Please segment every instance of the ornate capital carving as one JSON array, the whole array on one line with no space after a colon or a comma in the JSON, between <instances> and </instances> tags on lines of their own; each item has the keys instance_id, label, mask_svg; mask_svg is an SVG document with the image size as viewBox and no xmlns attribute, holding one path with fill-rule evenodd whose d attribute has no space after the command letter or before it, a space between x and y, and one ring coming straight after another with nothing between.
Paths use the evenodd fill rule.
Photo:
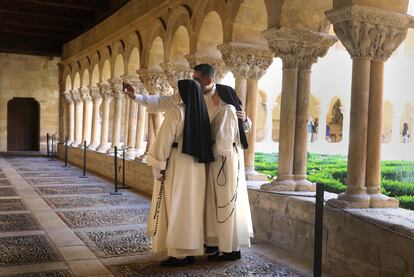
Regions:
<instances>
[{"instance_id":1,"label":"ornate capital carving","mask_svg":"<svg viewBox=\"0 0 414 277\"><path fill-rule=\"evenodd\" d=\"M190 65L190 68L193 68L195 65L203 63L207 63L213 66L215 70L215 81L218 81L224 78L225 75L227 74L228 70L224 62L221 58L206 56L195 53L197 54L187 55L186 58Z\"/></svg>"},{"instance_id":2,"label":"ornate capital carving","mask_svg":"<svg viewBox=\"0 0 414 277\"><path fill-rule=\"evenodd\" d=\"M388 59L405 38L407 33L407 29L413 26L413 17L407 15L365 6L354 5L338 9L327 11L326 14L327 19L332 23L336 34L352 57L362 57L385 61Z\"/></svg>"},{"instance_id":3,"label":"ornate capital carving","mask_svg":"<svg viewBox=\"0 0 414 277\"><path fill-rule=\"evenodd\" d=\"M260 79L266 72L266 71L271 64L273 60L274 54L270 50L263 48L258 48L253 45L244 44L236 43L229 43L218 46L218 48L222 53L223 59L227 66L232 71L233 75L237 78Z\"/></svg>"},{"instance_id":4,"label":"ornate capital carving","mask_svg":"<svg viewBox=\"0 0 414 277\"><path fill-rule=\"evenodd\" d=\"M141 69L137 71L138 76L146 89L147 89L149 93L154 95L157 94L166 95L170 93L171 89L168 82L167 77L165 73L159 70L153 69Z\"/></svg>"},{"instance_id":5,"label":"ornate capital carving","mask_svg":"<svg viewBox=\"0 0 414 277\"><path fill-rule=\"evenodd\" d=\"M112 98L112 92L111 87L108 83L104 82L100 82L102 83L98 83L98 86L100 90L100 95L101 95L103 99L107 100L111 100Z\"/></svg>"},{"instance_id":6,"label":"ornate capital carving","mask_svg":"<svg viewBox=\"0 0 414 277\"><path fill-rule=\"evenodd\" d=\"M95 86L89 86L90 93L92 100L94 103L98 101L102 100L102 98L99 92L99 87Z\"/></svg>"},{"instance_id":7,"label":"ornate capital carving","mask_svg":"<svg viewBox=\"0 0 414 277\"><path fill-rule=\"evenodd\" d=\"M71 91L65 91L64 90L63 95L68 103L69 104L73 104L73 100L72 96Z\"/></svg>"},{"instance_id":8,"label":"ornate capital carving","mask_svg":"<svg viewBox=\"0 0 414 277\"><path fill-rule=\"evenodd\" d=\"M72 98L75 103L76 104L80 104L78 103L82 102L81 94L79 90L81 89L77 90L71 90Z\"/></svg>"},{"instance_id":9,"label":"ornate capital carving","mask_svg":"<svg viewBox=\"0 0 414 277\"><path fill-rule=\"evenodd\" d=\"M170 62L160 64L161 68L165 71L169 84L175 89L179 88L178 87L177 84L178 80L187 79L191 79L192 77L192 70L189 66L182 64L178 64Z\"/></svg>"},{"instance_id":10,"label":"ornate capital carving","mask_svg":"<svg viewBox=\"0 0 414 277\"><path fill-rule=\"evenodd\" d=\"M288 27L283 27L279 29L274 28L264 31L263 33L268 42L270 48L276 55L282 59L284 68L293 68L310 69L313 63L317 62L318 57L323 57L327 51L337 40L335 37L324 33L320 33L306 30Z\"/></svg>"},{"instance_id":11,"label":"ornate capital carving","mask_svg":"<svg viewBox=\"0 0 414 277\"><path fill-rule=\"evenodd\" d=\"M88 88L80 88L79 90L81 95L82 101L85 103L87 103L91 101L92 99Z\"/></svg>"},{"instance_id":12,"label":"ornate capital carving","mask_svg":"<svg viewBox=\"0 0 414 277\"><path fill-rule=\"evenodd\" d=\"M113 95L112 95L114 99L122 99L123 94L122 93L122 79L117 77L115 77L108 80L109 85L110 84L112 91Z\"/></svg>"}]
</instances>

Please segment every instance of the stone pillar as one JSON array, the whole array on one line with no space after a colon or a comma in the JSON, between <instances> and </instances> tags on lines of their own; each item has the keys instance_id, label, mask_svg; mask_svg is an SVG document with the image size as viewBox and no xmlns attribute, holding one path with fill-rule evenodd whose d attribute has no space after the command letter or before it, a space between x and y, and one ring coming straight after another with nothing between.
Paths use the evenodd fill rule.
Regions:
<instances>
[{"instance_id":1,"label":"stone pillar","mask_svg":"<svg viewBox=\"0 0 414 277\"><path fill-rule=\"evenodd\" d=\"M206 56L201 54L195 53L196 54L187 55L186 58L188 60L191 70L195 65L203 63L207 63L213 66L215 70L215 81L216 83L220 83L221 81L228 72L228 70L226 66L221 58L215 57Z\"/></svg>"},{"instance_id":2,"label":"stone pillar","mask_svg":"<svg viewBox=\"0 0 414 277\"><path fill-rule=\"evenodd\" d=\"M398 111L392 111L392 136L391 143L394 144L398 144L402 143L401 123L402 112L401 111L402 109L397 108L393 109Z\"/></svg>"},{"instance_id":3,"label":"stone pillar","mask_svg":"<svg viewBox=\"0 0 414 277\"><path fill-rule=\"evenodd\" d=\"M91 101L92 99L88 89L86 88L81 88L81 95L83 103L83 124L82 137L82 141L78 146L78 147L83 148L83 141L87 141L88 145L91 139L91 124L92 116Z\"/></svg>"},{"instance_id":4,"label":"stone pillar","mask_svg":"<svg viewBox=\"0 0 414 277\"><path fill-rule=\"evenodd\" d=\"M314 185L307 181L306 171L307 161L307 123L309 108L310 87L311 73L311 66L316 62L318 57L323 57L329 48L336 42L335 38L324 33L318 33L306 30L287 27L283 27L279 29L274 28L263 32L271 49L282 59L283 65L282 93L281 98L279 150L278 177L270 184L264 184L261 189L270 190L289 191L298 190L303 191L310 190L314 190Z\"/></svg>"},{"instance_id":5,"label":"stone pillar","mask_svg":"<svg viewBox=\"0 0 414 277\"><path fill-rule=\"evenodd\" d=\"M73 90L71 91L73 100L75 104L75 127L74 142L70 145L73 147L78 147L79 143L80 145L82 141L82 131L83 107L83 103L82 101L80 89L78 90Z\"/></svg>"},{"instance_id":6,"label":"stone pillar","mask_svg":"<svg viewBox=\"0 0 414 277\"><path fill-rule=\"evenodd\" d=\"M263 142L272 142L272 138L273 122L273 113L274 105L268 102L267 103L263 103L261 104L263 108L265 113L264 128L264 133Z\"/></svg>"},{"instance_id":7,"label":"stone pillar","mask_svg":"<svg viewBox=\"0 0 414 277\"><path fill-rule=\"evenodd\" d=\"M350 123L350 111L349 107L343 105L341 108L340 107L343 117L342 135L342 139L341 143L347 146L348 146L349 141Z\"/></svg>"},{"instance_id":8,"label":"stone pillar","mask_svg":"<svg viewBox=\"0 0 414 277\"><path fill-rule=\"evenodd\" d=\"M93 107L92 112L92 127L91 142L88 148L88 149L93 150L97 150L95 149L99 146L100 140L100 130L101 132L99 119L100 115L100 108L102 101L102 97L100 93L99 92L99 87L91 86L90 85L90 90L91 94Z\"/></svg>"},{"instance_id":9,"label":"stone pillar","mask_svg":"<svg viewBox=\"0 0 414 277\"><path fill-rule=\"evenodd\" d=\"M142 105L138 105L138 117L136 135L136 141L135 145L136 151L136 155L140 155L144 154L144 144L145 124L146 118L147 116L146 107Z\"/></svg>"},{"instance_id":10,"label":"stone pillar","mask_svg":"<svg viewBox=\"0 0 414 277\"><path fill-rule=\"evenodd\" d=\"M74 103L71 92L69 91L65 91L64 94L65 98L67 102L67 110L66 108L67 116L67 124L68 128L66 136L67 136L68 141L68 145L70 145L73 143L74 139Z\"/></svg>"},{"instance_id":11,"label":"stone pillar","mask_svg":"<svg viewBox=\"0 0 414 277\"><path fill-rule=\"evenodd\" d=\"M165 62L167 63L162 63L160 66L164 71L167 77L167 79L170 85L173 89L174 91L178 90L178 86L177 82L180 80L185 79L192 79L192 71L193 71L189 66L185 64L181 64L170 62Z\"/></svg>"},{"instance_id":12,"label":"stone pillar","mask_svg":"<svg viewBox=\"0 0 414 277\"><path fill-rule=\"evenodd\" d=\"M112 92L111 87L108 83L104 82L103 82L99 84L100 89L100 93L102 97L103 101L102 108L102 115L101 136L101 141L99 147L95 150L102 153L106 153L110 148L110 144L108 143L109 131L110 106L112 99Z\"/></svg>"},{"instance_id":13,"label":"stone pillar","mask_svg":"<svg viewBox=\"0 0 414 277\"><path fill-rule=\"evenodd\" d=\"M167 77L165 73L159 70L155 69L142 69L137 71L139 78L150 95L166 95L172 92L171 88L168 83ZM154 141L156 135L161 124L161 113L152 113L148 115L148 137L146 149L144 154L140 158L140 160L145 161L146 156L148 152Z\"/></svg>"},{"instance_id":14,"label":"stone pillar","mask_svg":"<svg viewBox=\"0 0 414 277\"><path fill-rule=\"evenodd\" d=\"M121 128L122 104L123 95L122 90L122 82L121 78L113 78L108 80L111 86L112 92L112 96L114 100L113 128L112 141L111 152L116 145L118 147L121 146L120 140Z\"/></svg>"},{"instance_id":15,"label":"stone pillar","mask_svg":"<svg viewBox=\"0 0 414 277\"><path fill-rule=\"evenodd\" d=\"M254 154L256 138L257 109L258 93L258 81L264 74L273 61L274 54L269 50L265 48L257 48L257 46L253 45L234 43L219 45L218 49L221 51L223 59L227 67L231 69L235 76L239 79L247 79L245 106L246 113L252 122L252 126L250 131L247 135L249 146L245 151L244 155L245 161L245 171L247 180L266 180L266 176L262 174L257 173L254 168ZM239 80L239 86L241 83Z\"/></svg>"},{"instance_id":16,"label":"stone pillar","mask_svg":"<svg viewBox=\"0 0 414 277\"><path fill-rule=\"evenodd\" d=\"M413 19L409 16L363 6L349 6L345 8L328 11L326 14L329 21L333 23L335 32L353 59L350 126L348 161L347 190L331 201L343 206L357 208L363 208L398 207L398 201L380 193L380 159L383 87L383 62L387 60L405 38L408 29Z\"/></svg>"},{"instance_id":17,"label":"stone pillar","mask_svg":"<svg viewBox=\"0 0 414 277\"><path fill-rule=\"evenodd\" d=\"M320 144L324 144L327 143L326 138L326 131L327 119L327 115L329 110L329 106L325 103L322 102L319 107L318 129L318 136L316 142Z\"/></svg>"},{"instance_id":18,"label":"stone pillar","mask_svg":"<svg viewBox=\"0 0 414 277\"><path fill-rule=\"evenodd\" d=\"M124 146L128 145L129 131L129 121L132 119L130 118L131 112L131 103L132 105L134 101L129 101L131 100L127 95L123 96L125 105L124 113L124 117L125 121L124 121L123 140L123 144ZM135 140L134 141L135 143Z\"/></svg>"},{"instance_id":19,"label":"stone pillar","mask_svg":"<svg viewBox=\"0 0 414 277\"><path fill-rule=\"evenodd\" d=\"M129 159L133 159L136 157L137 153L136 145L137 141L137 134L138 134L137 130L138 112L138 105L139 104L132 100L130 101L129 116L129 123L128 127L126 126L129 130L128 132L128 136L127 145L129 148L126 153L126 157ZM139 81L138 77L133 77L135 78L128 78L129 81L134 88L137 93L142 93L144 90L142 83ZM145 115L144 113L144 117L145 119ZM143 127L142 130L143 132Z\"/></svg>"}]
</instances>

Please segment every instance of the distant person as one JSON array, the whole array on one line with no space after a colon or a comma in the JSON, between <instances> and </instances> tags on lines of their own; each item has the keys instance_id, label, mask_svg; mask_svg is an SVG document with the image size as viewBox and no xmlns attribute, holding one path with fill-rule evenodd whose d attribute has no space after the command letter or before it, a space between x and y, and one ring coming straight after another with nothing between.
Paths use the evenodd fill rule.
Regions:
<instances>
[{"instance_id":1,"label":"distant person","mask_svg":"<svg viewBox=\"0 0 414 277\"><path fill-rule=\"evenodd\" d=\"M330 134L331 130L330 131L330 127L327 123L326 128L326 138L325 136L326 141L331 142Z\"/></svg>"},{"instance_id":2,"label":"distant person","mask_svg":"<svg viewBox=\"0 0 414 277\"><path fill-rule=\"evenodd\" d=\"M408 143L409 137L410 137L408 123L404 123L403 128L402 135L403 139L403 143Z\"/></svg>"},{"instance_id":3,"label":"distant person","mask_svg":"<svg viewBox=\"0 0 414 277\"><path fill-rule=\"evenodd\" d=\"M318 133L318 118L315 118L315 120L312 124L312 125L311 142L315 142L317 141Z\"/></svg>"}]
</instances>

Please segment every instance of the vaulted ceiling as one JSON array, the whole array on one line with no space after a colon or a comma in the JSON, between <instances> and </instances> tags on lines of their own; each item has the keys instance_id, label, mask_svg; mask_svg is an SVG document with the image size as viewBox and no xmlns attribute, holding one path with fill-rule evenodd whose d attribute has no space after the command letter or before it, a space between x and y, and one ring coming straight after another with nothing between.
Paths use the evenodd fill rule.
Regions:
<instances>
[{"instance_id":1,"label":"vaulted ceiling","mask_svg":"<svg viewBox=\"0 0 414 277\"><path fill-rule=\"evenodd\" d=\"M0 52L4 52L41 55L54 56L61 56L62 45L89 29L112 14L130 0L0 0Z\"/></svg>"}]
</instances>

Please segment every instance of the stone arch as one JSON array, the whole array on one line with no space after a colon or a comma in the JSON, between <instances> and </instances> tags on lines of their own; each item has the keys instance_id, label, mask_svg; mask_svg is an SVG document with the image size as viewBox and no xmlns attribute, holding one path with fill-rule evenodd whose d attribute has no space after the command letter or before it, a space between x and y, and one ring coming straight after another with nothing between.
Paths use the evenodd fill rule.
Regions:
<instances>
[{"instance_id":1,"label":"stone arch","mask_svg":"<svg viewBox=\"0 0 414 277\"><path fill-rule=\"evenodd\" d=\"M81 84L80 79L80 75L79 71L77 71L74 76L73 83L73 89L79 89Z\"/></svg>"},{"instance_id":2,"label":"stone arch","mask_svg":"<svg viewBox=\"0 0 414 277\"><path fill-rule=\"evenodd\" d=\"M158 69L160 63L164 62L165 44L163 38L165 34L164 24L158 19L151 25L155 26L150 31L145 45L143 51L142 61L143 67L148 68L153 67L151 68L157 67Z\"/></svg>"},{"instance_id":3,"label":"stone arch","mask_svg":"<svg viewBox=\"0 0 414 277\"><path fill-rule=\"evenodd\" d=\"M124 54L125 46L124 41L120 40L116 42L115 42L113 46L112 45L111 62L111 77L119 77L123 75L124 75L125 71L124 64Z\"/></svg>"},{"instance_id":4,"label":"stone arch","mask_svg":"<svg viewBox=\"0 0 414 277\"><path fill-rule=\"evenodd\" d=\"M408 124L410 137L409 142L411 142L412 141L413 127L414 122L413 117L414 113L414 109L413 105L410 104L412 103L407 102L404 106L401 117L399 129L400 130L400 134L402 134L403 126L406 122ZM400 141L402 141L402 136L400 136Z\"/></svg>"},{"instance_id":5,"label":"stone arch","mask_svg":"<svg viewBox=\"0 0 414 277\"><path fill-rule=\"evenodd\" d=\"M81 79L80 80L81 87L85 87L89 85L90 75L89 77L89 72L88 68L90 67L90 59L87 57L85 57L81 59L79 63L80 65L80 71L79 69ZM85 76L85 71L88 74L86 75Z\"/></svg>"},{"instance_id":6,"label":"stone arch","mask_svg":"<svg viewBox=\"0 0 414 277\"><path fill-rule=\"evenodd\" d=\"M256 141L261 141L264 139L265 125L266 116L266 112L264 108L268 100L268 94L264 89L260 89L258 90L259 96L259 98L257 102L257 113L256 130L257 134L256 137Z\"/></svg>"},{"instance_id":7,"label":"stone arch","mask_svg":"<svg viewBox=\"0 0 414 277\"><path fill-rule=\"evenodd\" d=\"M111 72L110 63L108 59L107 59L103 61L102 66L102 72L100 76L101 76L101 81L104 82L108 81L111 77Z\"/></svg>"},{"instance_id":8,"label":"stone arch","mask_svg":"<svg viewBox=\"0 0 414 277\"><path fill-rule=\"evenodd\" d=\"M63 80L65 80L65 82L63 86L64 90L67 91L71 89L72 89L72 82L71 73L71 69L70 65L65 65L63 71Z\"/></svg>"},{"instance_id":9,"label":"stone arch","mask_svg":"<svg viewBox=\"0 0 414 277\"><path fill-rule=\"evenodd\" d=\"M334 97L331 101L329 105L329 108L326 117L326 119L327 129L329 125L329 129L326 132L330 134L325 136L325 139L329 142L339 142L342 140L343 134L343 114L341 110L341 108L343 105L343 100L338 97Z\"/></svg>"},{"instance_id":10,"label":"stone arch","mask_svg":"<svg viewBox=\"0 0 414 277\"><path fill-rule=\"evenodd\" d=\"M67 73L65 81L65 91L70 91L68 90L72 89L72 80L69 73L68 75Z\"/></svg>"},{"instance_id":11,"label":"stone arch","mask_svg":"<svg viewBox=\"0 0 414 277\"><path fill-rule=\"evenodd\" d=\"M109 47L104 47L98 51L100 54L99 63L100 81L102 82L106 82L107 80L111 78L111 68L110 63L111 55L110 50L112 49L108 46Z\"/></svg>"},{"instance_id":12,"label":"stone arch","mask_svg":"<svg viewBox=\"0 0 414 277\"><path fill-rule=\"evenodd\" d=\"M390 100L385 100L383 104L382 123L382 132L381 130L382 138L382 143L387 143L391 142L392 138L392 129L393 105Z\"/></svg>"},{"instance_id":13,"label":"stone arch","mask_svg":"<svg viewBox=\"0 0 414 277\"><path fill-rule=\"evenodd\" d=\"M100 79L99 67L100 57L99 51L95 51L94 53L90 55L90 83L92 86L96 86Z\"/></svg>"},{"instance_id":14,"label":"stone arch","mask_svg":"<svg viewBox=\"0 0 414 277\"><path fill-rule=\"evenodd\" d=\"M265 1L263 0L244 0L239 4L237 11L234 21L234 25L232 33L232 37L231 41L243 43L267 46L267 42L261 33L267 29L268 29L268 14Z\"/></svg>"},{"instance_id":15,"label":"stone arch","mask_svg":"<svg viewBox=\"0 0 414 277\"><path fill-rule=\"evenodd\" d=\"M187 63L185 56L189 54L190 48L190 40L193 39L193 34L190 17L190 13L188 9L184 6L180 6L175 9L168 22L167 27L165 40L166 44L166 60L168 61L172 60L176 62Z\"/></svg>"},{"instance_id":16,"label":"stone arch","mask_svg":"<svg viewBox=\"0 0 414 277\"><path fill-rule=\"evenodd\" d=\"M139 32L135 32L130 35L126 41L126 45L124 57L125 57L125 74L135 75L137 70L140 68L141 58L140 58L142 47L142 41Z\"/></svg>"},{"instance_id":17,"label":"stone arch","mask_svg":"<svg viewBox=\"0 0 414 277\"><path fill-rule=\"evenodd\" d=\"M274 108L272 114L272 140L276 142L280 141L279 140L280 126L280 120L281 100L281 93L279 93L276 97L275 103L274 104Z\"/></svg>"},{"instance_id":18,"label":"stone arch","mask_svg":"<svg viewBox=\"0 0 414 277\"><path fill-rule=\"evenodd\" d=\"M221 58L221 52L217 48L217 46L223 44L224 36L223 26L221 18L219 14L215 11L210 11L204 18L197 33L197 41L196 52L202 55L214 57ZM211 30L216 30L212 33Z\"/></svg>"},{"instance_id":19,"label":"stone arch","mask_svg":"<svg viewBox=\"0 0 414 277\"><path fill-rule=\"evenodd\" d=\"M86 67L83 71L82 77L81 80L81 85L82 87L86 87L90 85L90 75L88 67L87 69Z\"/></svg>"}]
</instances>

